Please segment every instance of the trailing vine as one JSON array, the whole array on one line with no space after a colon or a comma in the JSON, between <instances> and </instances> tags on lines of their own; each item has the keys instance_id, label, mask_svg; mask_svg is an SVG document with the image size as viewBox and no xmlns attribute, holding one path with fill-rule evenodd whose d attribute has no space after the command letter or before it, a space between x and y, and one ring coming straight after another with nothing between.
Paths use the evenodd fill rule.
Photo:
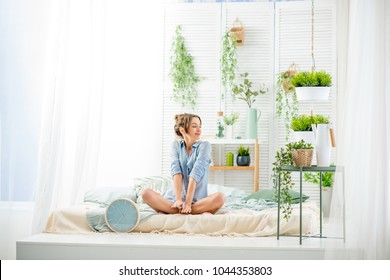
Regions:
<instances>
[{"instance_id":1,"label":"trailing vine","mask_svg":"<svg viewBox=\"0 0 390 280\"><path fill-rule=\"evenodd\" d=\"M277 82L276 87L276 113L279 118L284 116L284 120L286 135L286 141L288 141L291 131L291 123L292 119L298 115L298 102L294 86L292 86L291 81L295 74L295 72L288 69L287 71L279 73Z\"/></svg>"},{"instance_id":2,"label":"trailing vine","mask_svg":"<svg viewBox=\"0 0 390 280\"><path fill-rule=\"evenodd\" d=\"M223 88L223 91L221 95L221 100L223 100L228 92L232 89L235 78L235 72L237 65L237 49L236 40L235 36L231 36L227 31L222 40L222 52L220 60L221 75L221 79Z\"/></svg>"},{"instance_id":3,"label":"trailing vine","mask_svg":"<svg viewBox=\"0 0 390 280\"><path fill-rule=\"evenodd\" d=\"M293 165L293 150L304 149L312 149L312 145L301 140L302 141L289 143L276 152L275 159L272 170L271 178L273 182L273 187L275 194L275 198L277 202L278 198L278 182L280 176L280 207L282 211L283 217L287 222L291 216L292 210L292 196L290 193L290 191L295 184L292 179L291 171L280 171L283 166Z\"/></svg>"},{"instance_id":4,"label":"trailing vine","mask_svg":"<svg viewBox=\"0 0 390 280\"><path fill-rule=\"evenodd\" d=\"M185 40L182 34L182 30L180 25L176 26L175 36L172 43L171 50L173 54L170 59L171 68L169 75L171 77L173 84L173 98L175 102L180 103L183 108L189 104L193 110L196 106L197 90L197 86L201 79L196 75L194 66L193 62L193 58L187 50L185 44Z\"/></svg>"},{"instance_id":5,"label":"trailing vine","mask_svg":"<svg viewBox=\"0 0 390 280\"><path fill-rule=\"evenodd\" d=\"M275 198L278 199L278 187L279 175L280 177L280 205L284 219L288 220L292 212L291 201L292 201L292 197L289 191L291 190L294 183L292 180L292 176L290 171L281 171L282 166L287 165L292 165L292 153L287 146L282 148L276 152L275 159L273 165L271 177L273 182L273 186L275 193Z\"/></svg>"}]
</instances>

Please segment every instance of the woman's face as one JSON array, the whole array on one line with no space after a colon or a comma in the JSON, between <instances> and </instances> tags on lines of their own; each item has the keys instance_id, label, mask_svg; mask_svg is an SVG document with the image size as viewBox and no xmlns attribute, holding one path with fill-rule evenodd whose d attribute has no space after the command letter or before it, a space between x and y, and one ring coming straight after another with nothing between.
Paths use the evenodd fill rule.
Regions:
<instances>
[{"instance_id":1,"label":"woman's face","mask_svg":"<svg viewBox=\"0 0 390 280\"><path fill-rule=\"evenodd\" d=\"M194 117L191 121L188 129L188 133L185 133L184 128L183 129L183 133L181 134L188 136L191 140L196 141L200 139L201 135L201 123L199 119L200 118Z\"/></svg>"}]
</instances>

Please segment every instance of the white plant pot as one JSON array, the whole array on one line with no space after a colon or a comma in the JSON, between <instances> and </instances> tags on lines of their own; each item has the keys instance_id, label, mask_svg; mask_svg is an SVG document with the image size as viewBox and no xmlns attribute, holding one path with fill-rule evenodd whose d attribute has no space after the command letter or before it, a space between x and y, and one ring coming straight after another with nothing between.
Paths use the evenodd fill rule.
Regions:
<instances>
[{"instance_id":1,"label":"white plant pot","mask_svg":"<svg viewBox=\"0 0 390 280\"><path fill-rule=\"evenodd\" d=\"M311 143L314 147L316 143L314 133L313 131L294 131L294 138L296 142L300 142L298 141L303 140L307 143Z\"/></svg>"},{"instance_id":2,"label":"white plant pot","mask_svg":"<svg viewBox=\"0 0 390 280\"><path fill-rule=\"evenodd\" d=\"M330 91L330 87L297 87L295 88L298 101L311 100L328 100Z\"/></svg>"},{"instance_id":3,"label":"white plant pot","mask_svg":"<svg viewBox=\"0 0 390 280\"><path fill-rule=\"evenodd\" d=\"M325 217L329 217L330 213L331 200L332 198L333 187L323 187L322 190L322 204L323 216Z\"/></svg>"}]
</instances>

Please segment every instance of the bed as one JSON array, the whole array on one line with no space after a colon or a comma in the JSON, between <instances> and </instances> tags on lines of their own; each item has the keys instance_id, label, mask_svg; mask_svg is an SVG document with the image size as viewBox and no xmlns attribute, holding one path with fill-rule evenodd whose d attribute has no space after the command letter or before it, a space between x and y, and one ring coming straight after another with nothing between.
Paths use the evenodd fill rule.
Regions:
<instances>
[{"instance_id":1,"label":"bed","mask_svg":"<svg viewBox=\"0 0 390 280\"><path fill-rule=\"evenodd\" d=\"M213 185L209 184L209 194L218 191L225 193L226 201L225 206L215 214L189 215L179 214L169 215L157 213L144 203L140 195L145 187L151 187L157 191L164 192L170 183L168 178L155 176L136 180L133 188L104 188L92 190L87 192L82 203L53 211L48 220L44 233L31 239L20 241L17 252L18 259L29 259L34 258L27 249L39 245L55 246L52 248L58 252L66 247L60 245L69 244L75 248L83 248L82 252L86 252L86 247L91 248L104 244L105 252L111 248L129 247L125 254L116 251L109 255L115 259L144 258L156 258L156 249L162 246L164 251L164 258L169 258L165 253L172 251L174 255L180 254L181 258L185 257L184 251L191 247L192 252L198 250L200 258L212 256L211 252L221 259L232 257L237 258L237 252L241 252L245 258L250 258L250 252L253 252L253 258L258 258L260 253L252 250L257 246L264 248L263 240L276 240L277 220L277 204L274 199L272 189L267 189L251 194L246 193L238 188ZM129 233L118 233L112 232L105 222L104 217L105 209L110 202L121 197L129 198L137 203L141 216L139 224ZM306 236L313 236L317 234L319 229L319 210L317 203L304 196L302 232ZM288 236L299 235L299 206L295 205L289 221L281 220L280 229L280 234ZM95 259L98 254L92 253L83 257L81 251L75 250L79 252L68 256L69 252L62 255L55 254L53 258L60 258ZM44 250L40 249L42 254L39 258L47 259L52 258L51 253L43 254ZM181 246L177 246L177 240L182 240ZM293 197L296 203L297 194L293 192ZM137 248L142 251L135 254ZM109 258L106 253L105 257L99 256L101 258Z\"/></svg>"}]
</instances>

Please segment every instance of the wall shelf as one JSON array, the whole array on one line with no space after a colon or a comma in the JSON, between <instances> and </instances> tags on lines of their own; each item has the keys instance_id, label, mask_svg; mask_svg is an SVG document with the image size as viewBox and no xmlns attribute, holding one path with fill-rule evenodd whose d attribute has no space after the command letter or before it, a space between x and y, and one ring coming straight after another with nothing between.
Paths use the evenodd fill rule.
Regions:
<instances>
[{"instance_id":1,"label":"wall shelf","mask_svg":"<svg viewBox=\"0 0 390 280\"><path fill-rule=\"evenodd\" d=\"M256 168L253 166L210 166L210 170L253 170Z\"/></svg>"},{"instance_id":2,"label":"wall shelf","mask_svg":"<svg viewBox=\"0 0 390 280\"><path fill-rule=\"evenodd\" d=\"M217 161L215 165L210 166L210 170L215 171L243 171L248 170L253 171L253 191L255 192L259 190L259 144L258 139L204 139L208 141L213 145L218 146L218 154ZM225 157L221 155L223 155L223 145L254 145L254 157L253 166L226 166L222 165L222 162Z\"/></svg>"}]
</instances>

